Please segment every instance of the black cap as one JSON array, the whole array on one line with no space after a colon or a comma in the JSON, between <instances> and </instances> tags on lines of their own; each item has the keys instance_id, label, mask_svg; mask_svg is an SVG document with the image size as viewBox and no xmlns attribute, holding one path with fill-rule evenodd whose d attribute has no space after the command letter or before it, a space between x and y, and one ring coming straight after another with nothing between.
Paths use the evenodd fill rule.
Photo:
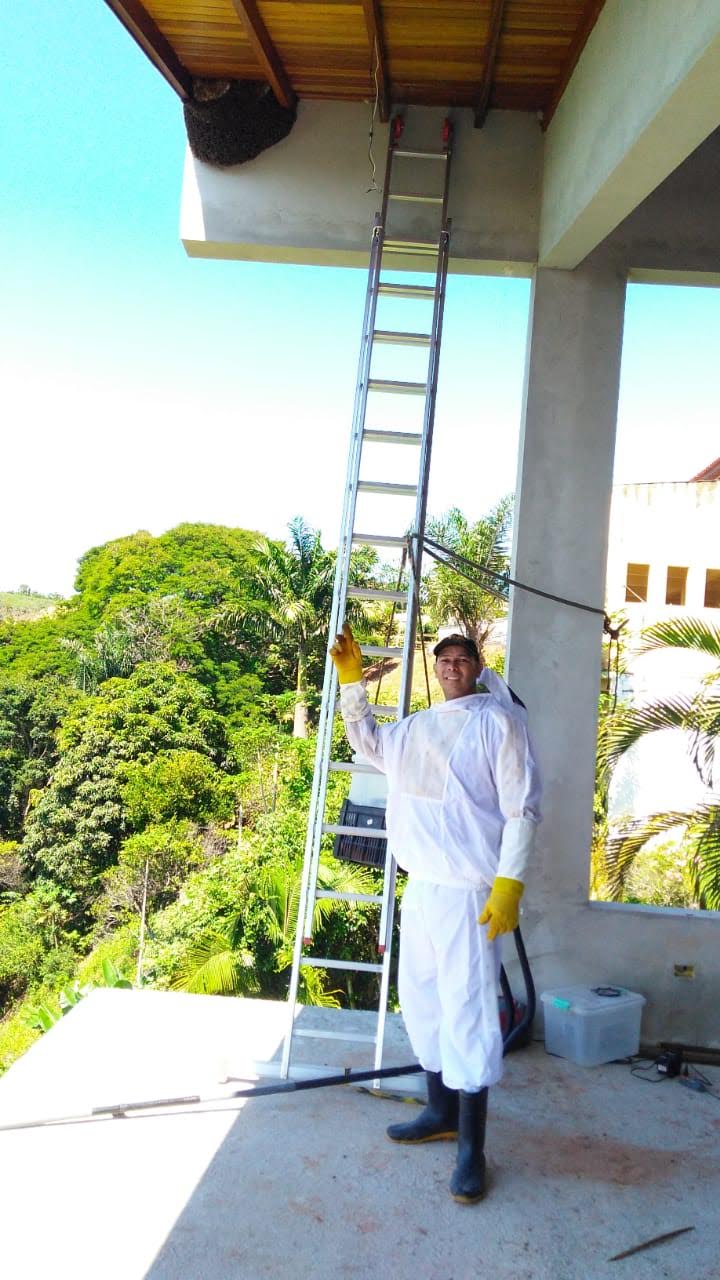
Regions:
<instances>
[{"instance_id":1,"label":"black cap","mask_svg":"<svg viewBox=\"0 0 720 1280\"><path fill-rule=\"evenodd\" d=\"M448 647L455 646L464 648L468 654L480 663L480 656L476 643L468 636L459 633L455 633L442 638L434 648L433 653L436 658Z\"/></svg>"}]
</instances>

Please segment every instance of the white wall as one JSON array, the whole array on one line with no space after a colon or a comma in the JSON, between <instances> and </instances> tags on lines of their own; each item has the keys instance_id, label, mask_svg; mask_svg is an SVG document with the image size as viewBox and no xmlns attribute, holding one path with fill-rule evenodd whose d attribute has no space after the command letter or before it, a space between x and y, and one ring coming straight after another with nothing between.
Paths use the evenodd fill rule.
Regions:
<instances>
[{"instance_id":1,"label":"white wall","mask_svg":"<svg viewBox=\"0 0 720 1280\"><path fill-rule=\"evenodd\" d=\"M511 611L508 675L513 687L527 703L545 781L544 820L539 832L538 856L529 876L523 929L539 991L572 983L616 983L644 993L648 1000L642 1019L645 1040L676 1039L691 1043L720 1044L717 991L720 984L720 918L714 914L589 902L589 851L592 822L602 618L514 590ZM624 284L611 262L571 272L539 271L535 284L519 474L513 577L551 592L602 608L622 336ZM689 982L675 977L674 964L695 965L696 978ZM510 943L504 950L512 973L518 977Z\"/></svg>"},{"instance_id":2,"label":"white wall","mask_svg":"<svg viewBox=\"0 0 720 1280\"><path fill-rule=\"evenodd\" d=\"M369 109L363 104L300 102L297 122L288 137L247 164L221 170L195 160L187 153L181 212L181 237L189 255L198 256L357 266L367 266L371 228L380 202L378 191L369 191L372 170L368 158ZM461 272L527 274L536 260L542 135L536 118L525 113L492 112L483 131L474 128L471 110L452 111L455 130L450 211L453 222L451 270ZM411 108L403 144L441 150L441 127L445 112L429 108ZM398 179L408 173L408 190L431 191L439 162L396 161ZM421 206L403 206L404 226L416 239L427 238L437 227L437 217ZM383 183L388 127L377 124L374 148L378 186Z\"/></svg>"},{"instance_id":3,"label":"white wall","mask_svg":"<svg viewBox=\"0 0 720 1280\"><path fill-rule=\"evenodd\" d=\"M705 574L708 568L720 569L720 482L660 482L614 486L612 498L608 566L607 600L609 612L624 611L627 615L631 631L636 632L653 622L687 613L720 623L720 610L704 608ZM627 563L650 564L647 604L625 602ZM669 566L688 567L685 608L665 605L667 570Z\"/></svg>"},{"instance_id":4,"label":"white wall","mask_svg":"<svg viewBox=\"0 0 720 1280\"><path fill-rule=\"evenodd\" d=\"M640 655L641 630L658 621L696 616L720 625L720 609L704 608L705 569L720 568L720 483L671 482L615 486L611 511L607 598L609 611L628 619L624 632L626 676L622 683L624 696L637 706L673 696L692 697L699 688L702 677L717 666L708 655L682 650L659 650ZM638 818L666 810L686 811L710 797L690 758L687 735L679 730L666 730L652 735L635 745L618 764L611 783L609 811L611 819L626 816ZM648 602L625 602L625 581L628 563L649 564ZM668 565L688 568L685 606L665 604Z\"/></svg>"},{"instance_id":5,"label":"white wall","mask_svg":"<svg viewBox=\"0 0 720 1280\"><path fill-rule=\"evenodd\" d=\"M607 0L548 129L544 169L539 261L548 267L575 267L720 124L720 6L712 0Z\"/></svg>"}]
</instances>

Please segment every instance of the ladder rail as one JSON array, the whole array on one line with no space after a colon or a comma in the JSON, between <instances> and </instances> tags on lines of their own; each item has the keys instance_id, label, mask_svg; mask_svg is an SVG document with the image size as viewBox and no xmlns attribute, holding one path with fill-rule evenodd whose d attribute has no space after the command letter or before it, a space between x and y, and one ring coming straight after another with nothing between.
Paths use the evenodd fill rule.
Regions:
<instances>
[{"instance_id":1,"label":"ladder rail","mask_svg":"<svg viewBox=\"0 0 720 1280\"><path fill-rule=\"evenodd\" d=\"M396 145L392 127L388 139L385 179L380 210L374 223L357 382L354 406L340 542L338 548L329 633L332 637L338 630L345 616L350 570L364 430L371 379L370 374L383 250L393 163ZM326 701L332 709L323 726L322 736L318 734L316 769L320 774L316 796L312 797L313 830L306 843L306 858L310 857L309 875L300 900L301 918L304 911L303 939L311 938L322 835L322 821L327 791L337 677L329 653L326 658L322 707Z\"/></svg>"},{"instance_id":2,"label":"ladder rail","mask_svg":"<svg viewBox=\"0 0 720 1280\"><path fill-rule=\"evenodd\" d=\"M420 554L425 526L430 465L437 393L437 385L449 255L449 243L451 224L448 215L449 187L452 146L451 136L447 148L448 162L445 167L439 248L431 330L430 357L428 362L427 383L428 393L425 406L419 465L420 480L416 503L414 531L417 536L416 557ZM412 684L412 670L416 631L418 584L411 565L408 587L407 622L405 631L400 694L398 700L403 717L409 713ZM415 567L418 576L422 567L418 563Z\"/></svg>"},{"instance_id":3,"label":"ladder rail","mask_svg":"<svg viewBox=\"0 0 720 1280\"><path fill-rule=\"evenodd\" d=\"M332 740L332 729L337 691L337 676L329 654L326 659L307 830L299 899L299 908L288 998L288 1023L281 1062L281 1077L287 1078L304 939L308 934L307 917L310 913L310 932L315 908L315 893L319 864L322 819L327 785L329 759L328 742ZM338 549L329 634L333 635L340 625L339 620L345 609L346 597L343 588L352 549L352 529L354 520L353 483L355 474L359 471L364 415L362 410L363 392L363 376L366 384L369 370L377 299L377 290L381 261L381 230L377 218L373 228L361 343L360 370L354 403L341 529L341 543Z\"/></svg>"},{"instance_id":4,"label":"ladder rail","mask_svg":"<svg viewBox=\"0 0 720 1280\"><path fill-rule=\"evenodd\" d=\"M414 441L419 447L418 486L386 486L383 491L395 495L409 489L415 498L415 531L424 527L448 254L449 228L447 213L451 144L451 131L444 138L444 182L442 199L441 228L436 245L385 238L394 159L404 152L398 147L403 125L396 120L391 125L381 206L373 226L360 351L330 621L330 637L338 631L345 616L350 585L351 560L354 544L372 542L372 537L355 534L358 495L374 485L359 482L370 392L413 389L424 396L423 428ZM336 669L328 653L326 658L294 950L288 1001L288 1021L281 1061L280 1077L288 1077L299 982L303 967L343 968L335 959L303 955L303 948L311 941L318 891L320 860L323 837L334 825L324 822L338 690ZM381 903L377 947L380 963L357 962L346 967L381 974L376 1033L370 1039L375 1045L375 1070L381 1067L389 988L396 879L396 861L387 853L382 895L371 895L370 900ZM371 378L371 364L375 342L392 341L401 346L408 338L421 340L429 351L425 384L415 384ZM378 298L395 295L433 300L433 318L428 335L399 333L395 340L389 331L376 329ZM391 285L381 282L384 253L397 253L402 245L406 254L433 247L435 287ZM398 719L407 714L415 634L415 581L411 573L408 583L404 645L392 647L401 659L401 696L395 711ZM382 537L377 545L402 545L406 539ZM376 437L388 437L383 443L392 443L393 433L375 431ZM343 895L361 901L364 895ZM347 828L355 836L359 829ZM382 834L375 829L373 839Z\"/></svg>"},{"instance_id":5,"label":"ladder rail","mask_svg":"<svg viewBox=\"0 0 720 1280\"><path fill-rule=\"evenodd\" d=\"M394 144L392 129L388 141L386 173L381 206L373 227L363 321L358 375L353 411L347 472L330 621L330 636L338 630L345 611L357 496L357 481L359 473L377 307ZM328 653L326 659L309 815L300 891L298 917L288 998L288 1022L281 1062L281 1077L287 1078L304 940L312 934L322 834L322 825L329 771L329 762L337 689L337 674Z\"/></svg>"}]
</instances>

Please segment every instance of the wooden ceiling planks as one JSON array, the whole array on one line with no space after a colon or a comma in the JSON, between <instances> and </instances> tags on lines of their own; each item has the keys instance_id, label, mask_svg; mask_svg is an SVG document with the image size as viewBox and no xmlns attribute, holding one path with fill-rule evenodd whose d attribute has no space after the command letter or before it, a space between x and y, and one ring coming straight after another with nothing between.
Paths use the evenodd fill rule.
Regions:
<instances>
[{"instance_id":1,"label":"wooden ceiling planks","mask_svg":"<svg viewBox=\"0 0 720 1280\"><path fill-rule=\"evenodd\" d=\"M140 0L106 0L107 5L115 14L142 50L182 99L186 99L192 96L192 79L186 67L178 57L175 49Z\"/></svg>"},{"instance_id":2,"label":"wooden ceiling planks","mask_svg":"<svg viewBox=\"0 0 720 1280\"><path fill-rule=\"evenodd\" d=\"M489 105L491 93L495 75L499 43L506 8L507 0L493 0L492 6L488 21L488 35L484 53L484 63L483 74L477 99L474 106L476 127L483 127Z\"/></svg>"},{"instance_id":3,"label":"wooden ceiling planks","mask_svg":"<svg viewBox=\"0 0 720 1280\"><path fill-rule=\"evenodd\" d=\"M420 3L415 0L385 0L383 8L393 100L404 103L455 106L470 106L476 97L483 70L483 50L487 41L490 0L483 4L477 0L449 4L437 0Z\"/></svg>"},{"instance_id":4,"label":"wooden ceiling planks","mask_svg":"<svg viewBox=\"0 0 720 1280\"><path fill-rule=\"evenodd\" d=\"M296 96L281 60L260 14L256 0L233 0L233 6L239 18L257 61L278 102L285 108L294 109L296 102Z\"/></svg>"},{"instance_id":5,"label":"wooden ceiling planks","mask_svg":"<svg viewBox=\"0 0 720 1280\"><path fill-rule=\"evenodd\" d=\"M603 6L604 0L105 0L123 20L122 9L142 10L175 60L173 76L168 75L155 51L153 59L176 89L190 77L268 79L277 93L312 99L367 100L375 97L374 49L379 50L378 83L381 112L386 115L392 102L472 107L480 124L489 108L543 112L549 121ZM237 10L245 12L244 25Z\"/></svg>"},{"instance_id":6,"label":"wooden ceiling planks","mask_svg":"<svg viewBox=\"0 0 720 1280\"><path fill-rule=\"evenodd\" d=\"M566 57L559 75L556 80L544 113L543 127L547 128L553 116L579 58L603 8L605 0L586 0L580 20L577 25Z\"/></svg>"},{"instance_id":7,"label":"wooden ceiling planks","mask_svg":"<svg viewBox=\"0 0 720 1280\"><path fill-rule=\"evenodd\" d=\"M372 76L375 81L380 120L386 123L390 114L390 90L383 21L379 0L362 0L371 57Z\"/></svg>"}]
</instances>

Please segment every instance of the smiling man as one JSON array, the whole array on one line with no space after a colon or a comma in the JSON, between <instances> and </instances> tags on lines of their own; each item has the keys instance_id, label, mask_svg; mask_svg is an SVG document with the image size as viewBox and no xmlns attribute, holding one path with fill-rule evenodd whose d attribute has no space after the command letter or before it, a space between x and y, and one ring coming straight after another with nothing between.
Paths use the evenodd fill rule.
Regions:
<instances>
[{"instance_id":1,"label":"smiling man","mask_svg":"<svg viewBox=\"0 0 720 1280\"><path fill-rule=\"evenodd\" d=\"M343 719L351 746L388 776L387 828L389 848L409 877L402 903L399 991L403 1015L413 1048L427 1075L428 1104L414 1122L389 1126L388 1137L395 1142L417 1143L458 1136L458 1157L449 1188L454 1199L469 1205L480 1199L485 1191L485 1130L488 1089L502 1074L502 1046L497 995L500 961L499 936L516 928L526 867L540 815L540 783L522 714L516 713L508 693L505 705L492 694L476 692L478 680L485 675L475 642L461 634L447 636L435 648L435 672L446 701L392 724L377 725L365 693L360 650L347 623L329 651L338 671Z\"/></svg>"}]
</instances>

